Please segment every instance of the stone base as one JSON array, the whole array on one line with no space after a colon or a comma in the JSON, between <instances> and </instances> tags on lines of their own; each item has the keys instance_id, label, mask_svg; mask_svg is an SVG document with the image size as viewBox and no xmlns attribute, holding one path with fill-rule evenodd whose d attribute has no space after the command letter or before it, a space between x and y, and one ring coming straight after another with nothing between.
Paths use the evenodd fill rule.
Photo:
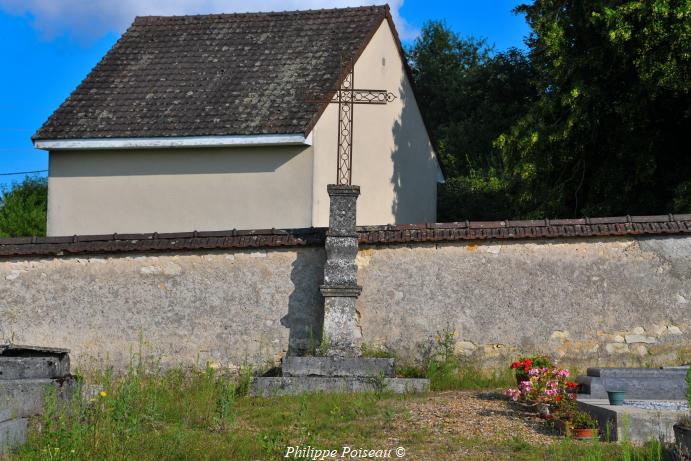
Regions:
<instances>
[{"instance_id":1,"label":"stone base","mask_svg":"<svg viewBox=\"0 0 691 461\"><path fill-rule=\"evenodd\" d=\"M71 379L67 379L61 383L52 379L27 379L25 380L0 380L0 421L4 421L12 418L17 418L28 417L42 414L46 396L48 391L52 388L56 388L58 397L66 400L70 397L74 389L74 381Z\"/></svg>"},{"instance_id":2,"label":"stone base","mask_svg":"<svg viewBox=\"0 0 691 461\"><path fill-rule=\"evenodd\" d=\"M286 395L294 395L309 392L320 392L341 393L386 391L400 394L405 393L423 392L429 390L429 380L413 378L385 378L381 379L369 377L331 377L305 376L285 377L260 377L254 378L251 384L251 395L264 397Z\"/></svg>"},{"instance_id":3,"label":"stone base","mask_svg":"<svg viewBox=\"0 0 691 461\"><path fill-rule=\"evenodd\" d=\"M24 444L27 438L28 422L28 418L19 418L1 422L0 423L0 457L8 455L11 449L17 446Z\"/></svg>"},{"instance_id":4,"label":"stone base","mask_svg":"<svg viewBox=\"0 0 691 461\"><path fill-rule=\"evenodd\" d=\"M596 419L603 437L608 437L612 441L628 440L632 442L643 443L652 439L670 443L674 443L674 434L673 427L686 413L686 411L648 410L622 405L618 406L610 405L607 399L586 399L577 401L578 409L590 413Z\"/></svg>"},{"instance_id":5,"label":"stone base","mask_svg":"<svg viewBox=\"0 0 691 461\"><path fill-rule=\"evenodd\" d=\"M343 358L331 357L305 357L290 356L283 358L281 368L283 377L311 376L332 377L394 377L394 359L384 358L370 358L348 357Z\"/></svg>"}]
</instances>

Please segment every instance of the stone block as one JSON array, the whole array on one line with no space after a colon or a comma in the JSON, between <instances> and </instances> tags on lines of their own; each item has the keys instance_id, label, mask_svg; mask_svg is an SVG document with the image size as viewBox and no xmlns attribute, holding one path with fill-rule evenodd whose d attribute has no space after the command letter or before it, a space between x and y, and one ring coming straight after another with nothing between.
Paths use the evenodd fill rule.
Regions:
<instances>
[{"instance_id":1,"label":"stone block","mask_svg":"<svg viewBox=\"0 0 691 461\"><path fill-rule=\"evenodd\" d=\"M67 354L55 356L32 356L24 357L4 356L0 355L0 380L33 379L46 379L63 377L69 374L69 358Z\"/></svg>"},{"instance_id":2,"label":"stone block","mask_svg":"<svg viewBox=\"0 0 691 461\"><path fill-rule=\"evenodd\" d=\"M19 418L33 416L42 414L46 396L48 391L54 387L57 391L59 397L64 399L69 397L73 390L73 380L65 380L60 382L50 379L24 379L20 380L0 380L0 421L5 421L14 418Z\"/></svg>"},{"instance_id":3,"label":"stone block","mask_svg":"<svg viewBox=\"0 0 691 461\"><path fill-rule=\"evenodd\" d=\"M569 339L569 331L557 330L551 334L550 339L550 340L559 341L563 342Z\"/></svg>"},{"instance_id":4,"label":"stone block","mask_svg":"<svg viewBox=\"0 0 691 461\"><path fill-rule=\"evenodd\" d=\"M657 339L656 338L643 335L639 334L634 334L632 335L625 335L625 339L626 343L632 344L633 343L643 343L652 344L657 343Z\"/></svg>"},{"instance_id":5,"label":"stone block","mask_svg":"<svg viewBox=\"0 0 691 461\"><path fill-rule=\"evenodd\" d=\"M601 399L582 399L577 401L579 410L588 412L598 421L600 429L605 433L609 433L610 440L627 440L637 443L644 443L652 439L671 444L674 440L673 425L686 413L682 411L654 410L648 410L627 406L611 406L607 400Z\"/></svg>"},{"instance_id":6,"label":"stone block","mask_svg":"<svg viewBox=\"0 0 691 461\"><path fill-rule=\"evenodd\" d=\"M616 342L614 343L607 343L605 347L605 350L610 354L618 354L630 352L627 344L623 343Z\"/></svg>"},{"instance_id":7,"label":"stone block","mask_svg":"<svg viewBox=\"0 0 691 461\"><path fill-rule=\"evenodd\" d=\"M590 398L595 398L600 399L607 398L607 394L602 381L599 377L587 376L580 375L576 377L575 382L579 385L580 389L579 396L584 395Z\"/></svg>"},{"instance_id":8,"label":"stone block","mask_svg":"<svg viewBox=\"0 0 691 461\"><path fill-rule=\"evenodd\" d=\"M329 357L295 357L288 356L283 359L281 369L284 377L310 376L339 377L376 377L381 376L390 377L394 377L394 359L386 358L361 358L347 357L343 358Z\"/></svg>"},{"instance_id":9,"label":"stone block","mask_svg":"<svg viewBox=\"0 0 691 461\"><path fill-rule=\"evenodd\" d=\"M641 343L637 344L633 344L630 351L642 357L645 357L649 355L649 352L647 348L644 344Z\"/></svg>"},{"instance_id":10,"label":"stone block","mask_svg":"<svg viewBox=\"0 0 691 461\"><path fill-rule=\"evenodd\" d=\"M6 421L0 423L0 457L8 455L11 449L26 442L28 427L28 418L18 418Z\"/></svg>"},{"instance_id":11,"label":"stone block","mask_svg":"<svg viewBox=\"0 0 691 461\"><path fill-rule=\"evenodd\" d=\"M454 349L455 353L468 356L473 354L479 347L471 341L459 341L455 343Z\"/></svg>"},{"instance_id":12,"label":"stone block","mask_svg":"<svg viewBox=\"0 0 691 461\"><path fill-rule=\"evenodd\" d=\"M356 202L360 192L359 186L351 185L336 185L332 184L327 186L327 191L330 198L329 228L328 232L332 235L356 234Z\"/></svg>"},{"instance_id":13,"label":"stone block","mask_svg":"<svg viewBox=\"0 0 691 461\"><path fill-rule=\"evenodd\" d=\"M325 249L327 256L327 260L324 267L324 285L357 285L357 270L356 259L358 251L358 237L356 235L351 237L338 237L326 236Z\"/></svg>"},{"instance_id":14,"label":"stone block","mask_svg":"<svg viewBox=\"0 0 691 461\"><path fill-rule=\"evenodd\" d=\"M264 397L286 395L293 395L310 392L344 393L386 391L400 394L405 393L423 392L429 390L429 380L413 378L386 378L382 379L361 377L302 377L262 377L254 378L251 385L251 395Z\"/></svg>"},{"instance_id":15,"label":"stone block","mask_svg":"<svg viewBox=\"0 0 691 461\"><path fill-rule=\"evenodd\" d=\"M680 328L674 325L669 325L667 328L667 334L674 335L681 335L683 334Z\"/></svg>"},{"instance_id":16,"label":"stone block","mask_svg":"<svg viewBox=\"0 0 691 461\"><path fill-rule=\"evenodd\" d=\"M328 355L345 357L349 356L356 357L361 353L360 347L361 337L357 319L356 307L357 295L360 291L360 287L334 287L322 286L321 290L324 295L324 302L323 339L328 345Z\"/></svg>"}]
</instances>

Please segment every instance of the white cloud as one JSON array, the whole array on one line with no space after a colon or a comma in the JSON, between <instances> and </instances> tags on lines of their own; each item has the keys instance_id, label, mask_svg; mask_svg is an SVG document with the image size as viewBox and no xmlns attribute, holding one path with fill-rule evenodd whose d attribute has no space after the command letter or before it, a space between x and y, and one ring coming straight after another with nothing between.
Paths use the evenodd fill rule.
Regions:
<instances>
[{"instance_id":1,"label":"white cloud","mask_svg":"<svg viewBox=\"0 0 691 461\"><path fill-rule=\"evenodd\" d=\"M34 27L42 32L46 39L51 39L61 35L68 35L82 41L91 41L111 32L121 33L130 25L136 15L174 15L241 12L252 11L275 11L328 8L374 4L383 2L374 0L255 0L251 2L238 0L0 0L0 9L15 15L31 15ZM400 16L399 10L404 0L393 0L388 2L398 31L403 40L413 38L417 35L417 31Z\"/></svg>"}]
</instances>

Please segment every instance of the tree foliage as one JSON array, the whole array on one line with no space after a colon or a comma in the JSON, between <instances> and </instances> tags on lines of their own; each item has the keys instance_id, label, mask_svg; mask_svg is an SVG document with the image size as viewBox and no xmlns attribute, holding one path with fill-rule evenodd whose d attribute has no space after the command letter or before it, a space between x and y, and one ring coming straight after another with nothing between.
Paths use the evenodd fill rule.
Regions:
<instances>
[{"instance_id":1,"label":"tree foliage","mask_svg":"<svg viewBox=\"0 0 691 461\"><path fill-rule=\"evenodd\" d=\"M0 237L37 236L42 236L46 234L47 194L47 180L43 178L32 178L28 177L21 183L15 183L11 187L4 189L0 201Z\"/></svg>"},{"instance_id":2,"label":"tree foliage","mask_svg":"<svg viewBox=\"0 0 691 461\"><path fill-rule=\"evenodd\" d=\"M447 183L439 189L439 218L444 220L491 219L502 217L553 217L691 212L691 123L691 2L687 0L536 0L514 10L524 15L533 32L526 38L527 56L517 50L495 53L478 40L460 38L441 23L429 23L409 52L415 83L420 92L420 108L426 116L446 170Z\"/></svg>"},{"instance_id":3,"label":"tree foliage","mask_svg":"<svg viewBox=\"0 0 691 461\"><path fill-rule=\"evenodd\" d=\"M532 68L524 53L514 48L498 54L482 40L461 37L452 31L442 22L429 22L424 26L420 36L408 51L412 72L421 109L430 129L432 138L436 140L437 150L445 169L447 181L439 190L440 220L487 214L504 217L508 211L503 180L503 162L501 153L493 143L499 133L509 129L526 110L533 98L534 91L531 85Z\"/></svg>"},{"instance_id":4,"label":"tree foliage","mask_svg":"<svg viewBox=\"0 0 691 461\"><path fill-rule=\"evenodd\" d=\"M539 97L524 116L506 133L499 137L497 144L503 152L506 170L519 201L517 207L529 216L562 216L644 214L686 210L677 208L679 185L691 177L691 157L689 153L690 82L688 73L691 50L689 31L691 17L688 0L622 1L581 0L577 1L536 0L533 4L520 6L517 11L524 14L533 31L527 42L536 76L535 83Z\"/></svg>"}]
</instances>

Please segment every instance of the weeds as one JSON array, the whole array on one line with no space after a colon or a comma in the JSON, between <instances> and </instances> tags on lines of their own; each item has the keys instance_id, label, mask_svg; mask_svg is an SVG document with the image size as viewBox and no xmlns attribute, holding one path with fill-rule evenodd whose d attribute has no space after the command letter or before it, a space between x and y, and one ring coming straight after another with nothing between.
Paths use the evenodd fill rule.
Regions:
<instances>
[{"instance_id":1,"label":"weeds","mask_svg":"<svg viewBox=\"0 0 691 461\"><path fill-rule=\"evenodd\" d=\"M376 392L357 394L306 394L288 397L248 398L253 371L249 366L241 367L239 377L229 377L208 366L202 369L161 371L157 361L145 362L141 353L135 355L125 376L117 376L108 370L89 379L100 392L86 392L87 385L82 379L76 382L75 398L65 402L56 391L48 395L45 414L31 431L28 443L11 455L13 461L46 460L230 460L281 459L287 446L340 447L344 445L361 447L388 448L393 437L410 452L410 459L459 459L458 454L473 453L490 451L494 460L589 460L660 461L665 459L662 446L654 441L639 448L625 441L619 444L594 441L587 443L564 440L548 445L534 445L519 438L504 442L492 438L491 434L473 440L427 432L424 417L414 411L420 399L429 400L435 394L394 396L387 391L383 375L377 378ZM440 335L438 353L426 368L403 369L407 374L421 373L430 377L435 389L501 387L502 376L482 376L476 367L454 355L446 336Z\"/></svg>"},{"instance_id":2,"label":"weeds","mask_svg":"<svg viewBox=\"0 0 691 461\"><path fill-rule=\"evenodd\" d=\"M430 379L430 389L439 391L446 390L481 389L494 389L508 386L515 383L512 370L485 370L470 359L457 356L455 352L456 333L448 328L436 335L434 347L431 352L431 358L423 370L410 367L399 370L406 375L412 377L424 376Z\"/></svg>"},{"instance_id":3,"label":"weeds","mask_svg":"<svg viewBox=\"0 0 691 461\"><path fill-rule=\"evenodd\" d=\"M376 347L370 346L363 342L361 349L362 357L367 358L390 358L394 359L397 357L390 351L384 347Z\"/></svg>"}]
</instances>

